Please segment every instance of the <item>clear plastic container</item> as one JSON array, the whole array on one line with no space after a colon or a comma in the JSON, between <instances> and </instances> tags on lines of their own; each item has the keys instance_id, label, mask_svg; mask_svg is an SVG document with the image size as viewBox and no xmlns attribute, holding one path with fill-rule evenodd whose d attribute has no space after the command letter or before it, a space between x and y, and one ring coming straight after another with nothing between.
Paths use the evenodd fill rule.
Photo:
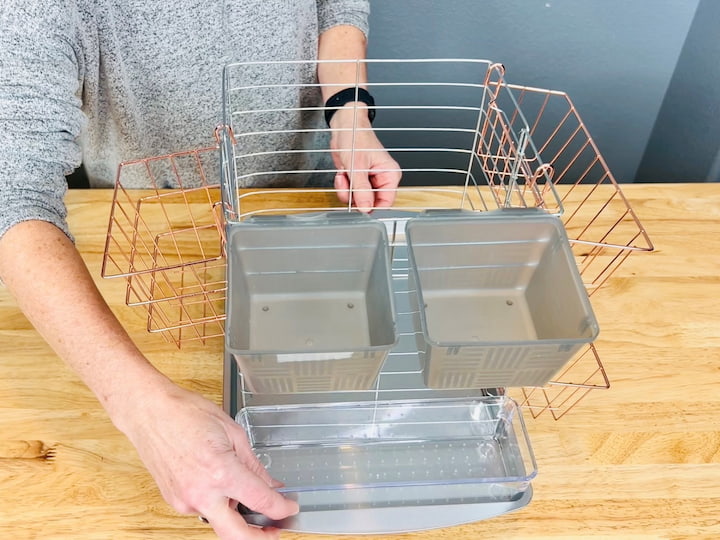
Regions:
<instances>
[{"instance_id":1,"label":"clear plastic container","mask_svg":"<svg viewBox=\"0 0 720 540\"><path fill-rule=\"evenodd\" d=\"M454 497L468 498L467 502L488 502L511 501L520 498L536 474L536 465L522 418L515 402L505 396L471 399L369 402L267 407L246 407L237 414L237 421L247 432L253 449L272 476L286 484L280 491L294 496L303 506L323 507L335 505L394 506L411 506ZM410 487L414 498L407 499Z\"/></svg>"},{"instance_id":2,"label":"clear plastic container","mask_svg":"<svg viewBox=\"0 0 720 540\"><path fill-rule=\"evenodd\" d=\"M408 221L406 229L410 261L410 279L418 349L424 363L426 384L431 388L485 388L545 385L582 347L597 337L598 325L576 265L562 222L556 217L534 210L503 210L483 213L464 212L428 214Z\"/></svg>"}]
</instances>

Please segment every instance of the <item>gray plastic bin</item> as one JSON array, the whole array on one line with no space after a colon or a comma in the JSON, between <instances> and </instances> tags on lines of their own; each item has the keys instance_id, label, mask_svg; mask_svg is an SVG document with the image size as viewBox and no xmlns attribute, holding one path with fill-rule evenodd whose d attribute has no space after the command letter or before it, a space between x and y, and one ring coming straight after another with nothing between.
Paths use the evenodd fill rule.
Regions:
<instances>
[{"instance_id":1,"label":"gray plastic bin","mask_svg":"<svg viewBox=\"0 0 720 540\"><path fill-rule=\"evenodd\" d=\"M563 225L559 219L540 211L504 210L484 213L467 212L426 214L409 221L406 227L410 261L411 301L415 312L416 340L424 365L425 382L431 388L483 388L545 385L582 347L597 338L598 326L576 265Z\"/></svg>"},{"instance_id":2,"label":"gray plastic bin","mask_svg":"<svg viewBox=\"0 0 720 540\"><path fill-rule=\"evenodd\" d=\"M227 226L229 294L226 303L226 349L235 360L249 390L256 393L289 393L346 390L366 390L373 386L387 354L397 341L393 305L387 234L385 225L357 213L338 212L328 214L258 218Z\"/></svg>"}]
</instances>

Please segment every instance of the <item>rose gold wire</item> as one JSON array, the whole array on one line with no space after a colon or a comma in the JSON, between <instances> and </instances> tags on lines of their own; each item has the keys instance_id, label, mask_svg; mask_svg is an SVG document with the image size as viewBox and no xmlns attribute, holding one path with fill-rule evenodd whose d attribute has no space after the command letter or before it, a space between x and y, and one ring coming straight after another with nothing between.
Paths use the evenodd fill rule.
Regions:
<instances>
[{"instance_id":1,"label":"rose gold wire","mask_svg":"<svg viewBox=\"0 0 720 540\"><path fill-rule=\"evenodd\" d=\"M591 279L589 294L596 293L634 249L652 250L652 245L638 220L604 162L574 106L566 95L544 91L545 95L538 114L532 124L531 133L535 133L550 99L551 95L562 95L569 106L567 111L546 141L540 148L539 152L544 151L559 133L565 123L572 117L579 123L553 157L551 163L566 151L577 136L582 133L586 138L564 169L554 178L554 182L559 183L589 148L593 150L593 158L571 187L564 194L562 198L565 203L574 189L583 182L592 169L599 164L603 173L575 209L564 217L565 226L570 226L588 201L593 197L596 190L602 183L609 179L614 191L591 219L585 225L582 231L576 238L581 239L595 229L595 224L599 217L605 213L609 206L618 195L624 204L625 210L610 228L596 241L597 245L582 257L581 274L587 275L591 268L596 276ZM638 232L630 237L626 244L627 249L602 245L625 221L629 214L638 226ZM617 253L599 272L592 266L598 258L610 249L618 249ZM530 89L521 86L518 103L523 103ZM634 244L642 236L646 242L645 246L639 248ZM512 117L514 122L517 114Z\"/></svg>"},{"instance_id":2,"label":"rose gold wire","mask_svg":"<svg viewBox=\"0 0 720 540\"><path fill-rule=\"evenodd\" d=\"M124 257L129 266L126 299L127 305L144 305L148 312L147 330L151 332L177 329L179 333L172 336L172 340L178 342L184 339L204 339L208 336L199 333L198 328L193 328L197 323L207 328L208 324L224 317L215 307L215 301L210 297L218 291L204 282L197 272L197 265L186 262L175 235L189 231L193 232L203 260L199 262L206 269L213 267L198 232L207 226L199 225L187 195L194 191L204 191L208 204L213 203L200 157L200 153L210 149L205 149L127 163L123 166L142 164L154 188L154 194L149 197L139 197L132 216L127 213L119 202L119 191L123 193L126 199L130 200L130 196L121 183L117 183L111 212L110 229L106 243L104 262L104 275L109 276L107 261L112 261L121 273L120 265L112 254L112 245L121 246L112 233L121 234L131 246L129 255ZM150 163L168 159L190 218L190 226L178 231L172 229L172 222L161 199L167 194L160 193ZM159 205L169 231L156 235L152 251L140 232L140 224L149 236L153 235L151 227L146 223L141 210L148 201L156 201ZM201 187L186 189L176 160L191 155L200 175ZM169 298L158 298L166 289L171 293L164 295L178 301L179 321L188 321L174 326L163 305ZM162 236L170 239L179 262L171 265L159 247ZM200 291L184 294L189 270ZM188 307L196 304L202 305L203 316L199 320L193 316ZM179 270L180 282L179 289L166 274L173 270ZM128 234L118 218L118 209L127 222L131 223L132 237ZM183 328L191 328L195 335L182 336ZM150 276L149 285L139 277L146 274ZM139 261L145 264L144 268L138 269ZM153 263L147 263L144 259L147 255ZM144 248L143 253L138 247Z\"/></svg>"},{"instance_id":3,"label":"rose gold wire","mask_svg":"<svg viewBox=\"0 0 720 540\"><path fill-rule=\"evenodd\" d=\"M187 193L182 188L182 179L177 167L176 157L170 157L173 172L178 180L178 185L190 217L191 227L194 233L203 260L207 260L204 247L199 235L199 229L189 201L187 197ZM178 293L173 285L169 283L172 290L179 300L180 319L185 315L192 321L192 316L188 313L186 304L183 303L183 295ZM203 305L203 310L205 314L208 305L213 313L213 318L217 319L218 315L212 303L207 296L207 291L204 291L204 297L206 301ZM183 270L181 273L181 280L180 291L185 290L185 280L186 274ZM175 233L169 233L172 238L178 252L178 256L182 261L182 256L176 242ZM196 337L203 339L196 324L188 326L197 334ZM190 267L198 282L202 282L197 272L196 267L194 265ZM201 179L201 183L205 183L205 176L202 167L199 167ZM212 204L206 187L205 192L208 199L208 203ZM179 332L180 340L182 336L182 328ZM172 226L168 217L168 227ZM198 165L200 159L195 155Z\"/></svg>"},{"instance_id":4,"label":"rose gold wire","mask_svg":"<svg viewBox=\"0 0 720 540\"><path fill-rule=\"evenodd\" d=\"M610 171L605 161L580 116L575 106L566 93L513 85L507 85L512 89L524 90L528 92L532 91L538 93L543 93L547 96L553 95L563 99L568 107L568 111L562 120L538 152L541 153L558 133L562 125L570 116L574 117L578 124L578 129L582 132L587 144L592 150L595 157L592 165L599 163L603 171L602 177L597 181L596 186L603 182L607 177L622 200L630 215L638 228L645 243L643 247L637 247L638 250L647 251L653 251L653 245L650 239L633 209L627 200L620 187ZM579 154L576 154L567 169L579 158ZM575 132L563 147L567 146L575 135ZM562 179L562 174L555 178L556 183ZM542 114L547 103L544 103L541 113ZM539 116L538 118L535 125L539 122Z\"/></svg>"},{"instance_id":5,"label":"rose gold wire","mask_svg":"<svg viewBox=\"0 0 720 540\"><path fill-rule=\"evenodd\" d=\"M183 157L192 154L196 155L199 163L199 154L215 148L174 154L148 159L131 161L121 164L119 170L126 167L142 164L153 184L154 195L139 197L136 204L132 204L132 199L127 191L120 183L120 175L118 174L111 211L110 226L106 241L102 273L103 277L116 277L145 272L152 272L158 269L156 265L143 269L134 268L134 257L137 253L138 240L148 255L152 252L141 235L138 239L141 223L150 236L152 228L147 224L142 215L141 209L145 201L157 201L166 217L166 221L170 226L170 221L162 203L162 198L176 195L177 191L170 193L163 193L157 188L157 184L150 168L150 162L166 160L176 157ZM108 274L106 261L114 261L110 248L113 241L119 246L115 236L113 224L117 226L130 245L130 253L124 256L130 266L128 272L122 272L117 264L120 274ZM133 236L130 240L117 218L116 211L118 209L131 225ZM130 217L119 201L118 194L119 190L123 193L130 204L134 207L133 212L134 217ZM208 202L212 202L209 192L210 186L203 186L180 191L187 203L186 192L192 192L203 190L207 192ZM179 267L186 263L182 262L174 265L166 264L165 268ZM167 262L164 254L160 254L163 260ZM182 259L182 255L178 253L179 258ZM181 180L176 172L176 177ZM154 264L156 262L151 255ZM191 211L188 204L188 210Z\"/></svg>"},{"instance_id":6,"label":"rose gold wire","mask_svg":"<svg viewBox=\"0 0 720 540\"><path fill-rule=\"evenodd\" d=\"M571 372L577 368L581 363L584 365L590 362L582 362L589 353L596 364L590 373L580 382L572 382L552 381L545 387L530 387L522 388L523 398L521 402L531 413L535 419L549 409L555 420L558 420L573 408L592 390L606 390L610 388L610 381L596 348L592 343L581 353L576 356L557 378L571 377ZM550 397L549 388L561 388L554 397ZM601 382L591 382L599 377L603 378ZM540 402L532 399L539 396Z\"/></svg>"},{"instance_id":7,"label":"rose gold wire","mask_svg":"<svg viewBox=\"0 0 720 540\"><path fill-rule=\"evenodd\" d=\"M485 171L487 175L487 179L491 186L491 192L498 207L504 207L504 201L501 201L498 194L499 189L505 184L503 178L508 176L511 168L509 156L505 149L507 145L512 147L512 140L509 129L503 120L500 110L492 104L487 108L494 113L488 116L483 128L483 135L487 134L489 129L490 135L489 137L490 141L483 145L487 148L487 153L484 154ZM492 154L493 149L492 140L497 138L497 154ZM488 170L487 164L490 160L492 164L492 169ZM494 183L497 176L498 184ZM499 169L502 165L502 171Z\"/></svg>"}]
</instances>

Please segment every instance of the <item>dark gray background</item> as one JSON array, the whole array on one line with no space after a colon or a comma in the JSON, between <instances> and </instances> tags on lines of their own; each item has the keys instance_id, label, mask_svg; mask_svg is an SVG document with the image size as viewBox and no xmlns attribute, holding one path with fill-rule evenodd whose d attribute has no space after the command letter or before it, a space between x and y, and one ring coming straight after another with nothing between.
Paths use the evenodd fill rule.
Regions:
<instances>
[{"instance_id":1,"label":"dark gray background","mask_svg":"<svg viewBox=\"0 0 720 540\"><path fill-rule=\"evenodd\" d=\"M610 168L619 181L720 181L720 40L717 28L720 17L720 0L372 0L369 58L482 58L504 63L508 82L565 91L571 97Z\"/></svg>"}]
</instances>

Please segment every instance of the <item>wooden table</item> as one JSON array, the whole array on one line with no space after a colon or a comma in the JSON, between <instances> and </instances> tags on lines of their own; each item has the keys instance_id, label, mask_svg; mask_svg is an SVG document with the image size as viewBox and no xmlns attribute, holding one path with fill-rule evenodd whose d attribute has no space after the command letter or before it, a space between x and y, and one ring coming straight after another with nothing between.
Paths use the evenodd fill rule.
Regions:
<instances>
[{"instance_id":1,"label":"wooden table","mask_svg":"<svg viewBox=\"0 0 720 540\"><path fill-rule=\"evenodd\" d=\"M546 414L534 420L526 416L539 467L533 503L519 512L472 525L393 538L400 539L473 538L720 538L720 229L720 184L688 185L629 185L623 188L656 245L656 252L632 255L592 301L602 328L598 348L613 385L608 391L594 391L558 422ZM178 515L167 506L127 440L117 432L91 394L38 337L5 290L0 288L0 538L73 538L130 539L214 538L212 531L193 517ZM152 362L180 384L221 402L221 341L178 348L145 331L144 313L124 306L123 280L104 280L99 277L111 191L75 191L68 194L71 222L78 246L109 303ZM289 539L311 538L303 535L284 534Z\"/></svg>"}]
</instances>

